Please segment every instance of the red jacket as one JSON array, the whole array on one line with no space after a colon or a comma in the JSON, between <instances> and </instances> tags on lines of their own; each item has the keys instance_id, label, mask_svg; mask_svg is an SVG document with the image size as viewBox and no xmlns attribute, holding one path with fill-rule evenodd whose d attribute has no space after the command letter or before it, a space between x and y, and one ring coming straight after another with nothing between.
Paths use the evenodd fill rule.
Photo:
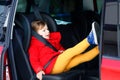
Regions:
<instances>
[{"instance_id":1,"label":"red jacket","mask_svg":"<svg viewBox=\"0 0 120 80\"><path fill-rule=\"evenodd\" d=\"M57 54L60 54L60 52L57 52L52 49L44 44L45 43L40 42L38 39L33 36L32 35L31 43L30 41L29 56L30 62L34 71L37 73L38 72L41 70L45 71L46 74L50 74L51 71L54 65L57 58L57 57L54 58L50 64L46 69L43 68L46 63L47 65L47 63L51 58ZM61 36L59 32L52 32L54 33L50 33L50 39L48 40L56 49L60 50L64 50L65 49L61 46L60 42L61 38Z\"/></svg>"}]
</instances>

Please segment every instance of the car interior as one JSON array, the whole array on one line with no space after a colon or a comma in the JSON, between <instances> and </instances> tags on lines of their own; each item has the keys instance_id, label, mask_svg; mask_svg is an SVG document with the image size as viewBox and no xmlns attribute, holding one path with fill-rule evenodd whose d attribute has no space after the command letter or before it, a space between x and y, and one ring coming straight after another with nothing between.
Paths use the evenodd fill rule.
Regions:
<instances>
[{"instance_id":1,"label":"car interior","mask_svg":"<svg viewBox=\"0 0 120 80\"><path fill-rule=\"evenodd\" d=\"M39 0L31 0L33 1L27 0L22 2L22 0L19 0L18 3L18 7L15 16L14 24L15 23L13 30L13 36L10 42L8 50L8 55L10 74L11 74L10 78L13 80L38 80L36 77L36 76L30 65L29 60L28 50L30 41L32 34L31 25L31 21L35 20L36 18L40 18L45 21L46 21L51 32L54 31L60 31L63 38L62 37L61 43L65 49L69 48L73 46L85 38L89 33L91 29L91 25L93 21L96 21L99 25L100 23L100 12L99 14L95 2L94 3L94 11L90 10L83 10L83 1L85 0L68 0L70 1L64 0L51 0L51 3L52 4L48 4L50 1L50 0L47 1L49 2L45 4L48 5L49 5L50 11L44 11L48 9L49 8L45 8L42 3L41 6ZM43 76L43 80L100 80L100 70L99 72L100 66L100 56L99 54L96 58L88 62L83 63L75 67L69 71L67 72L51 75L53 74L45 75ZM19 7L21 2L26 5L26 9L22 10L20 10L24 8ZM96 47L93 45L86 50L92 49L90 48ZM41 0L41 3L44 2L44 0ZM34 9L33 4L33 2L35 7ZM12 63L12 65L9 64ZM68 7L71 6L70 8ZM62 13L59 12L61 11Z\"/></svg>"},{"instance_id":2,"label":"car interior","mask_svg":"<svg viewBox=\"0 0 120 80\"><path fill-rule=\"evenodd\" d=\"M8 49L11 36L11 32L14 20L15 11L17 3L17 1L15 0L16 1L8 0L0 0L0 80L4 80L3 79L5 80L6 73L5 75L5 71L7 66L8 68L8 64L6 64L7 61L6 56L10 54L7 54L7 51ZM11 64L13 68L14 67L14 63L11 62L10 64L9 67ZM12 59L10 60L14 62L13 58L10 58ZM11 53L10 56L12 56Z\"/></svg>"}]
</instances>

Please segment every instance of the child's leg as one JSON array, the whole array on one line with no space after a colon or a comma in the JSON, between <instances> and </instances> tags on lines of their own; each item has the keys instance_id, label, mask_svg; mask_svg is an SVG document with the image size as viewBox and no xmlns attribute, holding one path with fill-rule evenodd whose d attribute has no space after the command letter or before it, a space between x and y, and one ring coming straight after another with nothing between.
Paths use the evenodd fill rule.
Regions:
<instances>
[{"instance_id":1,"label":"child's leg","mask_svg":"<svg viewBox=\"0 0 120 80\"><path fill-rule=\"evenodd\" d=\"M87 38L80 42L75 46L71 48L68 49L58 56L58 57L55 64L53 69L51 73L53 74L60 73L64 71L66 67L69 63L74 56L75 58L75 56L80 54L81 53L86 50L87 47L91 44L98 44L97 37L97 33L99 30L99 26L97 26L96 27L95 22L92 23L92 27L91 31L87 37ZM92 60L91 56L92 57L94 58L96 54L97 55L99 52L99 50L97 49L93 49L93 50L83 55L85 56L83 56L85 59L83 61L81 60L80 62L84 62L89 60L91 58ZM87 59L88 56L90 58Z\"/></svg>"},{"instance_id":2,"label":"child's leg","mask_svg":"<svg viewBox=\"0 0 120 80\"><path fill-rule=\"evenodd\" d=\"M76 56L73 58L72 59L69 63L65 69L65 71L67 71L76 66L80 64L91 60L96 57L99 53L99 50L97 45L96 47L89 51L82 54L80 54Z\"/></svg>"},{"instance_id":3,"label":"child's leg","mask_svg":"<svg viewBox=\"0 0 120 80\"><path fill-rule=\"evenodd\" d=\"M60 73L64 71L65 68L68 64L71 59L75 56L81 53L86 50L89 46L90 45L87 40L88 39L85 39L73 47L66 50L61 54L59 55L54 66L53 71L52 69L52 74Z\"/></svg>"}]
</instances>

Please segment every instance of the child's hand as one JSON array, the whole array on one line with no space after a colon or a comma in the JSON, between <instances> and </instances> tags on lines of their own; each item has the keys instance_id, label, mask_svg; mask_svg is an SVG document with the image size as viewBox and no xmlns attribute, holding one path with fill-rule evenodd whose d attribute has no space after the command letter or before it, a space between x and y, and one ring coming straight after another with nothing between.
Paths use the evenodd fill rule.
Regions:
<instances>
[{"instance_id":1,"label":"child's hand","mask_svg":"<svg viewBox=\"0 0 120 80\"><path fill-rule=\"evenodd\" d=\"M60 53L63 53L63 50L59 50Z\"/></svg>"},{"instance_id":2,"label":"child's hand","mask_svg":"<svg viewBox=\"0 0 120 80\"><path fill-rule=\"evenodd\" d=\"M39 80L42 80L42 75L45 75L45 72L41 70L42 71L39 71L36 75Z\"/></svg>"}]
</instances>

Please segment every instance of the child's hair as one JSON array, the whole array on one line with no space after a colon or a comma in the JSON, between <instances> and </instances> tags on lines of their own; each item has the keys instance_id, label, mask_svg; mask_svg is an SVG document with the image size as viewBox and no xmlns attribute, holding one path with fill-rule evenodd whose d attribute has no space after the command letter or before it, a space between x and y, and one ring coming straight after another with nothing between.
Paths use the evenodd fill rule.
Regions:
<instances>
[{"instance_id":1,"label":"child's hair","mask_svg":"<svg viewBox=\"0 0 120 80\"><path fill-rule=\"evenodd\" d=\"M34 21L31 23L31 25L33 30L36 31L39 29L42 29L46 24L46 22L38 20Z\"/></svg>"}]
</instances>

